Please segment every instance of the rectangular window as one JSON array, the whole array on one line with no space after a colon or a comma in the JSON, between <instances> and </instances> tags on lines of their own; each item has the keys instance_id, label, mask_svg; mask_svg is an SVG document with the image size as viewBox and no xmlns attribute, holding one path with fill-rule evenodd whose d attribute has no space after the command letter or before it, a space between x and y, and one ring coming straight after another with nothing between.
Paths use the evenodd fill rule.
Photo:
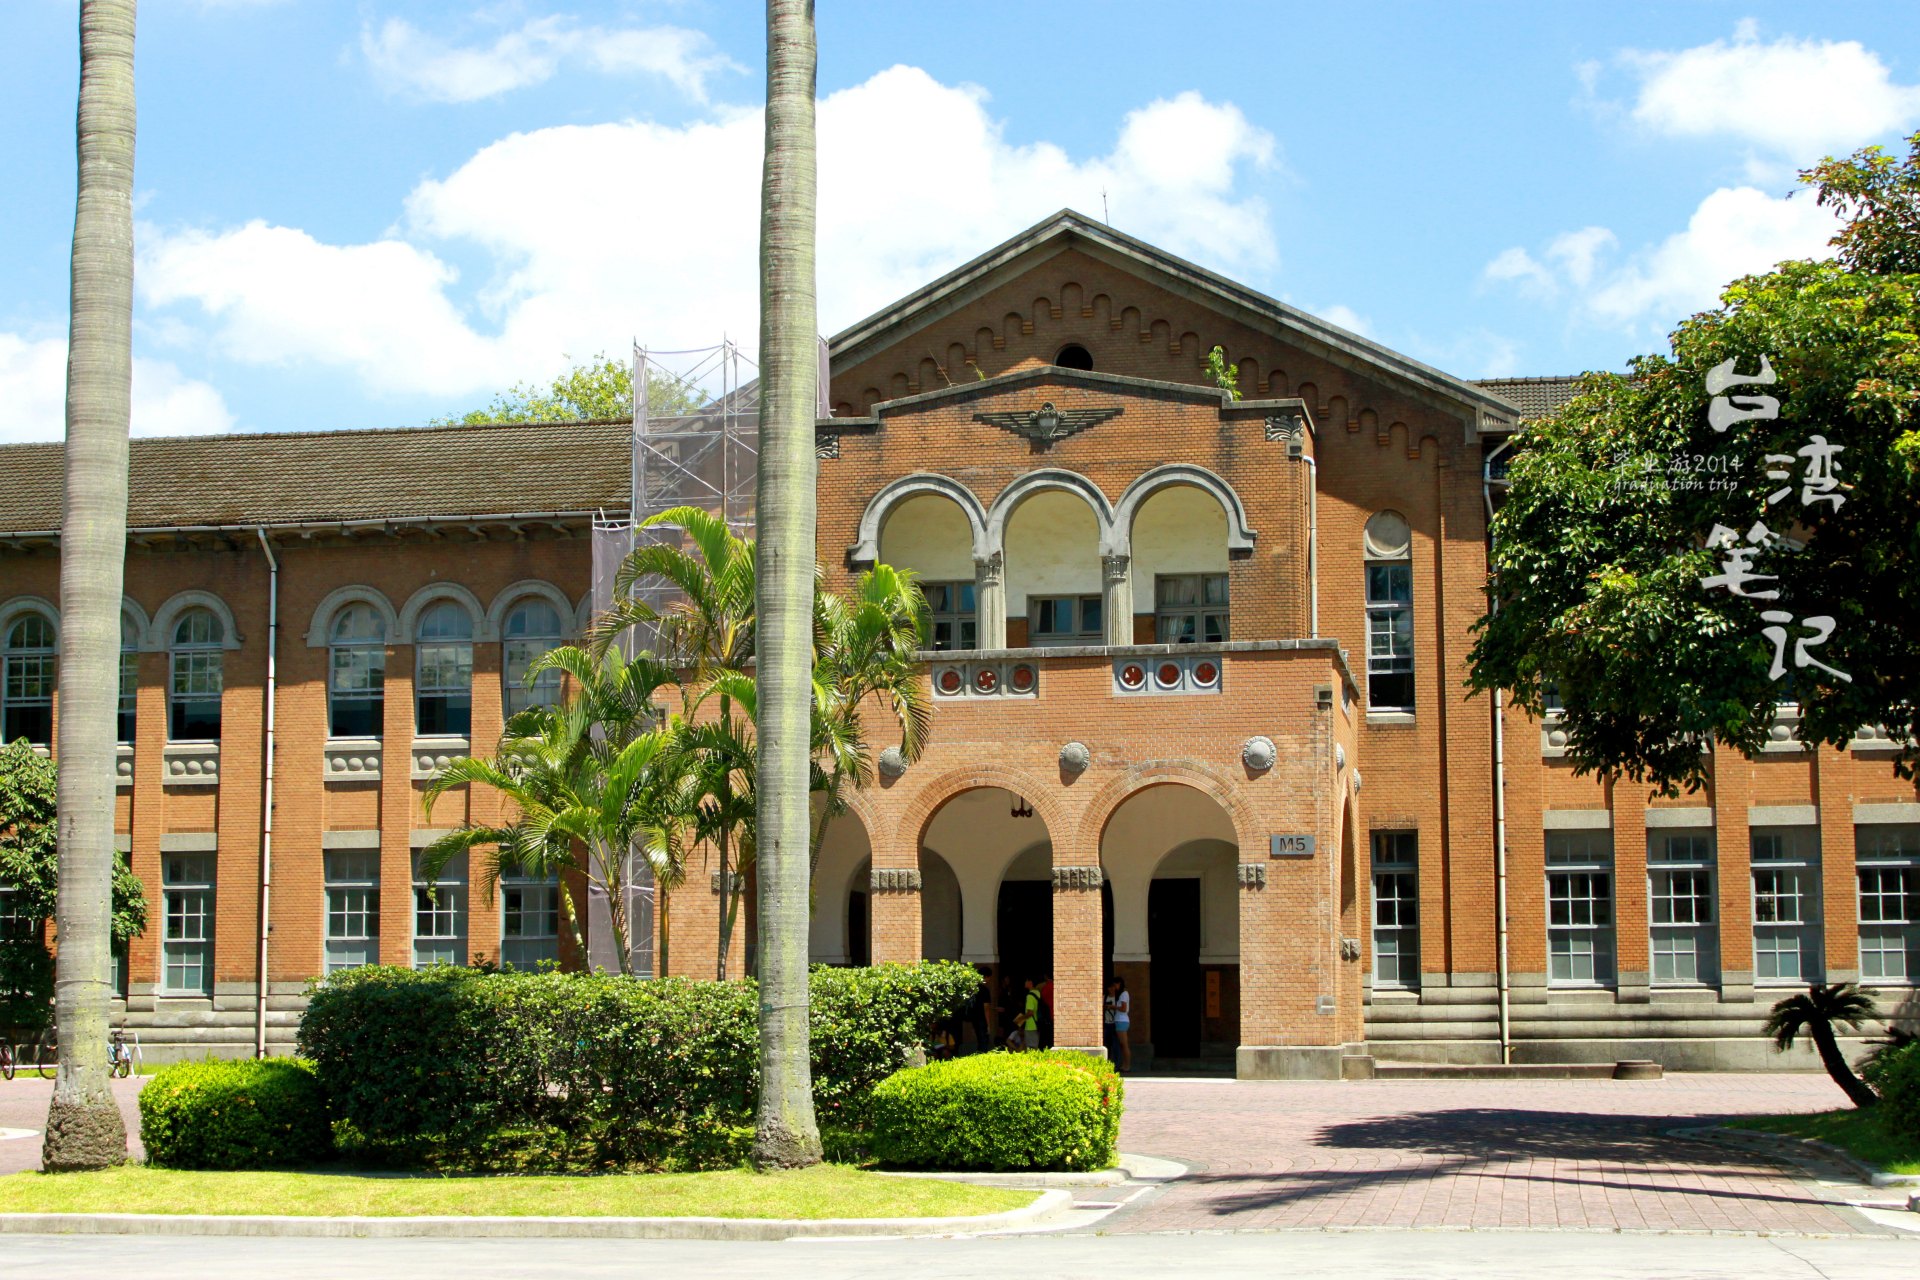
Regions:
<instances>
[{"instance_id":1,"label":"rectangular window","mask_svg":"<svg viewBox=\"0 0 1920 1280\"><path fill-rule=\"evenodd\" d=\"M977 623L975 583L957 582L922 582L921 588L930 610L930 641L934 650L972 650L977 648Z\"/></svg>"},{"instance_id":2,"label":"rectangular window","mask_svg":"<svg viewBox=\"0 0 1920 1280\"><path fill-rule=\"evenodd\" d=\"M1155 581L1155 642L1164 644L1217 643L1229 640L1228 576L1224 574L1187 574L1183 575L1157 575Z\"/></svg>"},{"instance_id":3,"label":"rectangular window","mask_svg":"<svg viewBox=\"0 0 1920 1280\"><path fill-rule=\"evenodd\" d=\"M414 966L418 968L433 964L464 964L466 947L466 881L464 856L453 858L431 881L423 880L417 852L414 867L413 885L415 904L414 921Z\"/></svg>"},{"instance_id":4,"label":"rectangular window","mask_svg":"<svg viewBox=\"0 0 1920 1280\"><path fill-rule=\"evenodd\" d=\"M0 943L35 942L41 940L43 923L25 912L26 894L15 887L0 880Z\"/></svg>"},{"instance_id":5,"label":"rectangular window","mask_svg":"<svg viewBox=\"0 0 1920 1280\"><path fill-rule=\"evenodd\" d=\"M421 735L468 736L471 728L471 694L474 646L467 641L438 641L418 643L417 731Z\"/></svg>"},{"instance_id":6,"label":"rectangular window","mask_svg":"<svg viewBox=\"0 0 1920 1280\"><path fill-rule=\"evenodd\" d=\"M1871 984L1911 984L1920 974L1920 824L1863 824L1856 826L1860 964L1862 981Z\"/></svg>"},{"instance_id":7,"label":"rectangular window","mask_svg":"<svg viewBox=\"0 0 1920 1280\"><path fill-rule=\"evenodd\" d=\"M224 654L218 648L206 650L177 650L172 655L172 678L170 692L169 738L174 741L218 741L220 736Z\"/></svg>"},{"instance_id":8,"label":"rectangular window","mask_svg":"<svg viewBox=\"0 0 1920 1280\"><path fill-rule=\"evenodd\" d=\"M543 671L529 688L525 679L527 671L537 660L557 646L558 640L536 638L532 639L513 639L503 642L503 672L504 714L508 718L533 706L558 707L561 701L562 672L553 668Z\"/></svg>"},{"instance_id":9,"label":"rectangular window","mask_svg":"<svg viewBox=\"0 0 1920 1280\"><path fill-rule=\"evenodd\" d=\"M120 658L117 718L117 743L130 746L135 739L138 674L138 652L123 651Z\"/></svg>"},{"instance_id":10,"label":"rectangular window","mask_svg":"<svg viewBox=\"0 0 1920 1280\"><path fill-rule=\"evenodd\" d=\"M1367 676L1369 708L1373 710L1412 711L1415 703L1414 691L1410 562L1369 563L1366 567L1366 603L1368 638Z\"/></svg>"},{"instance_id":11,"label":"rectangular window","mask_svg":"<svg viewBox=\"0 0 1920 1280\"><path fill-rule=\"evenodd\" d=\"M1102 597L1097 595L1029 597L1029 641L1035 646L1068 644L1097 645L1104 641Z\"/></svg>"},{"instance_id":12,"label":"rectangular window","mask_svg":"<svg viewBox=\"0 0 1920 1280\"><path fill-rule=\"evenodd\" d=\"M52 712L57 660L51 652L41 653L8 654L4 660L4 688L0 690L0 703L4 708L4 725L0 727L0 741L11 742L24 738L35 745L50 746L52 734Z\"/></svg>"},{"instance_id":13,"label":"rectangular window","mask_svg":"<svg viewBox=\"0 0 1920 1280\"><path fill-rule=\"evenodd\" d=\"M1614 981L1613 858L1609 831L1582 830L1546 832L1549 963L1549 982L1551 986L1584 987L1611 985Z\"/></svg>"},{"instance_id":14,"label":"rectangular window","mask_svg":"<svg viewBox=\"0 0 1920 1280\"><path fill-rule=\"evenodd\" d=\"M324 853L325 900L326 904L325 969L329 973L378 962L379 900L379 851L369 850L332 850Z\"/></svg>"},{"instance_id":15,"label":"rectangular window","mask_svg":"<svg viewBox=\"0 0 1920 1280\"><path fill-rule=\"evenodd\" d=\"M503 874L500 881L502 906L501 962L504 967L526 970L537 969L544 961L557 963L559 956L559 886L557 876L542 880L520 875Z\"/></svg>"},{"instance_id":16,"label":"rectangular window","mask_svg":"<svg viewBox=\"0 0 1920 1280\"><path fill-rule=\"evenodd\" d=\"M1751 871L1753 883L1753 923L1756 983L1795 985L1822 980L1824 974L1818 827L1755 829L1751 835Z\"/></svg>"},{"instance_id":17,"label":"rectangular window","mask_svg":"<svg viewBox=\"0 0 1920 1280\"><path fill-rule=\"evenodd\" d=\"M386 653L385 644L335 644L330 648L329 693L329 736L336 738L377 738L382 736L384 715L384 672Z\"/></svg>"},{"instance_id":18,"label":"rectangular window","mask_svg":"<svg viewBox=\"0 0 1920 1280\"><path fill-rule=\"evenodd\" d=\"M1417 863L1417 833L1404 831L1375 831L1372 836L1374 984L1375 988L1418 989L1420 965L1418 940Z\"/></svg>"},{"instance_id":19,"label":"rectangular window","mask_svg":"<svg viewBox=\"0 0 1920 1280\"><path fill-rule=\"evenodd\" d=\"M216 859L213 853L168 854L163 857L163 890L164 928L162 942L162 993L168 995L207 996L211 994Z\"/></svg>"},{"instance_id":20,"label":"rectangular window","mask_svg":"<svg viewBox=\"0 0 1920 1280\"><path fill-rule=\"evenodd\" d=\"M1685 832L1660 831L1648 833L1648 875L1651 981L1655 985L1698 985L1718 982L1718 937L1715 906L1713 837L1711 831Z\"/></svg>"}]
</instances>

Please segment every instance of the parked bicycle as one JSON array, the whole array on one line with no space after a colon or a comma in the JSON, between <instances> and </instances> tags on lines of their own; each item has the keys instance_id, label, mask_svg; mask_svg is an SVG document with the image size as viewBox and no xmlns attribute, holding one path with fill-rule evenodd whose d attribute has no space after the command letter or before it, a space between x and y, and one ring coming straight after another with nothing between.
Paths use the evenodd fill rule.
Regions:
<instances>
[{"instance_id":1,"label":"parked bicycle","mask_svg":"<svg viewBox=\"0 0 1920 1280\"><path fill-rule=\"evenodd\" d=\"M137 1032L130 1032L120 1027L113 1027L110 1032L108 1051L109 1072L112 1077L125 1078L131 1075L143 1058ZM30 1065L42 1079L52 1079L58 1070L57 1029L50 1024L40 1034L31 1049L30 1055L20 1066ZM13 1067L9 1066L6 1078L12 1078Z\"/></svg>"},{"instance_id":2,"label":"parked bicycle","mask_svg":"<svg viewBox=\"0 0 1920 1280\"><path fill-rule=\"evenodd\" d=\"M0 1080L11 1081L15 1075L14 1055L11 1044L4 1036L0 1034Z\"/></svg>"}]
</instances>

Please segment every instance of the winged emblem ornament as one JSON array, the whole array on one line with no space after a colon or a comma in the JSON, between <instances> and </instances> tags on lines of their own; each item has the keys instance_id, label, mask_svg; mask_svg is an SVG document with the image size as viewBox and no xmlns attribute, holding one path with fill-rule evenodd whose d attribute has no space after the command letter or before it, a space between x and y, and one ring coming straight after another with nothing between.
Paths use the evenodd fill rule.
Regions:
<instances>
[{"instance_id":1,"label":"winged emblem ornament","mask_svg":"<svg viewBox=\"0 0 1920 1280\"><path fill-rule=\"evenodd\" d=\"M1118 416L1125 410L1120 406L1101 408L1060 410L1049 400L1036 410L1021 412L976 413L972 420L994 426L1033 441L1045 448L1060 440Z\"/></svg>"}]
</instances>

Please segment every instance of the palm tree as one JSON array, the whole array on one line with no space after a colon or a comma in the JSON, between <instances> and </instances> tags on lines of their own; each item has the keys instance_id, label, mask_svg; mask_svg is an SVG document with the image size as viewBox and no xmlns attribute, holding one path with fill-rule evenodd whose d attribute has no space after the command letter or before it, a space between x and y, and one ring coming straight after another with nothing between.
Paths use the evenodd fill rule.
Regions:
<instances>
[{"instance_id":1,"label":"palm tree","mask_svg":"<svg viewBox=\"0 0 1920 1280\"><path fill-rule=\"evenodd\" d=\"M820 1162L821 1146L812 1103L808 1006L808 959L811 738L810 673L815 566L815 430L820 398L815 275L816 154L815 143L816 48L813 0L768 0L768 90L762 188L759 466L756 525L764 563L758 586L759 781L757 785L761 1007L759 1024L760 1094L752 1161L759 1167L801 1167Z\"/></svg>"},{"instance_id":2,"label":"palm tree","mask_svg":"<svg viewBox=\"0 0 1920 1280\"><path fill-rule=\"evenodd\" d=\"M674 883L682 876L684 847L676 817L687 768L674 723L645 728L651 692L672 679L672 672L646 658L628 664L616 651L605 654L596 666L581 650L566 649L547 656L528 675L556 667L572 673L579 688L563 707L534 707L513 716L493 758L464 757L451 763L429 786L423 799L429 822L435 802L450 789L476 784L490 787L511 802L515 815L505 823L464 823L422 851L423 874L430 880L455 856L479 852L482 861L478 876L490 900L503 870L559 879L561 910L567 926L579 944L579 917L566 882L575 873L606 895L620 972L631 974L633 934L630 910L633 852L646 856L657 882Z\"/></svg>"},{"instance_id":3,"label":"palm tree","mask_svg":"<svg viewBox=\"0 0 1920 1280\"><path fill-rule=\"evenodd\" d=\"M1875 1105L1878 1095L1850 1068L1837 1042L1834 1026L1837 1022L1858 1032L1865 1022L1878 1016L1877 1004L1854 983L1811 984L1806 992L1783 999L1773 1006L1764 1029L1772 1037L1775 1050L1782 1052L1791 1048L1802 1030L1810 1036L1829 1075L1859 1109Z\"/></svg>"},{"instance_id":4,"label":"palm tree","mask_svg":"<svg viewBox=\"0 0 1920 1280\"><path fill-rule=\"evenodd\" d=\"M825 794L810 843L809 882L817 864L827 824L846 809L843 788L848 779L859 789L872 779L872 757L861 712L869 699L878 699L899 726L901 753L910 762L918 758L930 734L931 714L923 669L913 655L927 644L927 616L924 600L910 573L881 563L860 575L850 599L821 591L815 604L814 743L821 763L817 789Z\"/></svg>"},{"instance_id":5,"label":"palm tree","mask_svg":"<svg viewBox=\"0 0 1920 1280\"><path fill-rule=\"evenodd\" d=\"M83 0L80 9L80 82L77 125L78 189L71 267L72 299L66 410L66 476L61 548L62 679L58 740L58 856L56 1004L59 1071L48 1114L42 1158L47 1171L94 1169L122 1163L128 1154L124 1124L109 1088L106 1054L111 993L111 889L115 859L115 713L126 534L133 258L132 190L136 118L133 66L135 0Z\"/></svg>"}]
</instances>

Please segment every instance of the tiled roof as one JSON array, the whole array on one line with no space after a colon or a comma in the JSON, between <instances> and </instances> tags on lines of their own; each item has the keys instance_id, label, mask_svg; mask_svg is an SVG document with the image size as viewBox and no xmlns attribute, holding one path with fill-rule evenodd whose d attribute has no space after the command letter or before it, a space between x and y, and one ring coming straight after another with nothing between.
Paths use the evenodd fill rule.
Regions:
<instances>
[{"instance_id":1,"label":"tiled roof","mask_svg":"<svg viewBox=\"0 0 1920 1280\"><path fill-rule=\"evenodd\" d=\"M1509 402L1519 409L1524 420L1551 415L1575 396L1579 379L1578 375L1566 375L1477 380L1477 385Z\"/></svg>"},{"instance_id":2,"label":"tiled roof","mask_svg":"<svg viewBox=\"0 0 1920 1280\"><path fill-rule=\"evenodd\" d=\"M621 422L549 423L136 439L132 441L128 523L133 528L322 522L338 520L448 518L627 509L630 492L629 424ZM53 443L0 446L0 533L55 531L61 523L64 446Z\"/></svg>"}]
</instances>

